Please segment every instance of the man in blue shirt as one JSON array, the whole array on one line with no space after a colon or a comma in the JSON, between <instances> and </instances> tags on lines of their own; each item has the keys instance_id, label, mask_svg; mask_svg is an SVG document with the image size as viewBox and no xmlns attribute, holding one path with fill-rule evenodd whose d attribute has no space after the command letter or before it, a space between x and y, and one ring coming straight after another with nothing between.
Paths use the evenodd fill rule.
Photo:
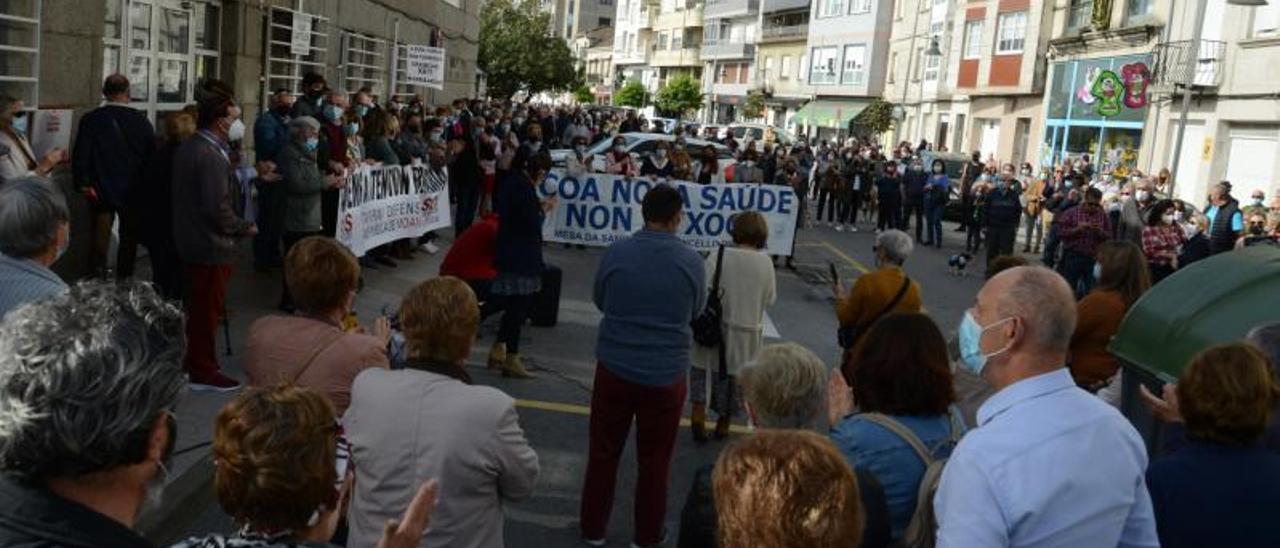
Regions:
<instances>
[{"instance_id":1,"label":"man in blue shirt","mask_svg":"<svg viewBox=\"0 0 1280 548\"><path fill-rule=\"evenodd\" d=\"M1244 229L1244 219L1238 203L1230 194L1232 187L1228 181L1222 181L1215 186L1210 195L1210 202L1204 213L1209 222L1208 234L1211 254L1215 254L1233 250Z\"/></svg>"},{"instance_id":2,"label":"man in blue shirt","mask_svg":"<svg viewBox=\"0 0 1280 548\"><path fill-rule=\"evenodd\" d=\"M1151 499L1144 480L1147 458L1143 441L1127 420L1114 408L1075 386L1069 371L1063 366L1076 321L1076 306L1071 289L1059 275L1043 267L1023 267L1004 271L990 280L978 294L975 306L966 312L959 331L962 366L984 378L998 391L977 411L978 427L963 438L946 465L934 503L939 526L937 547L1158 547Z\"/></svg>"},{"instance_id":3,"label":"man in blue shirt","mask_svg":"<svg viewBox=\"0 0 1280 548\"><path fill-rule=\"evenodd\" d=\"M256 220L260 232L254 237L253 247L256 267L261 270L282 266L280 244L283 233L283 226L286 192L280 184L269 182L258 185L258 214ZM260 113L254 124L255 153L257 162L270 162L274 164L280 151L290 142L287 125L294 100L287 90L280 88L270 96L269 108Z\"/></svg>"},{"instance_id":4,"label":"man in blue shirt","mask_svg":"<svg viewBox=\"0 0 1280 548\"><path fill-rule=\"evenodd\" d=\"M32 177L12 180L0 186L0 320L9 312L25 304L49 296L65 293L69 287L49 267L60 258L68 245L70 216L64 197L48 180Z\"/></svg>"},{"instance_id":5,"label":"man in blue shirt","mask_svg":"<svg viewBox=\"0 0 1280 548\"><path fill-rule=\"evenodd\" d=\"M670 464L686 394L692 335L689 323L704 309L706 299L705 272L701 256L676 236L683 219L683 200L672 186L657 185L644 196L642 211L646 226L630 238L613 244L602 258L594 282L594 303L605 314L599 328L596 356L598 360L593 389L589 431L589 452L580 512L582 537L589 546L605 546L608 521L613 505L617 469L633 420L636 424L638 474L636 488L633 546L647 547L663 543Z\"/></svg>"}]
</instances>

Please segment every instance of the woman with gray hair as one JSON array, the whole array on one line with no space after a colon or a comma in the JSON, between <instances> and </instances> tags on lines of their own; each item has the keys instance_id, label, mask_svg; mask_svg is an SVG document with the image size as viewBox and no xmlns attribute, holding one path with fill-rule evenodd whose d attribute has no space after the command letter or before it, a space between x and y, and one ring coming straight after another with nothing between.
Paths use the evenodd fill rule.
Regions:
<instances>
[{"instance_id":1,"label":"woman with gray hair","mask_svg":"<svg viewBox=\"0 0 1280 548\"><path fill-rule=\"evenodd\" d=\"M23 304L46 296L60 294L67 290L67 285L49 267L61 257L69 242L69 213L64 197L48 180L33 177L14 180L0 186L0 317Z\"/></svg>"},{"instance_id":2,"label":"woman with gray hair","mask_svg":"<svg viewBox=\"0 0 1280 548\"><path fill-rule=\"evenodd\" d=\"M144 506L157 502L167 474L165 463L174 449L175 423L173 410L186 387L187 376L183 366L183 313L162 299L148 285L89 282L73 287L69 293L22 307L7 316L0 326L0 517L0 546L149 546L143 538L130 530Z\"/></svg>"},{"instance_id":3,"label":"woman with gray hair","mask_svg":"<svg viewBox=\"0 0 1280 548\"><path fill-rule=\"evenodd\" d=\"M8 95L0 95L0 152L0 182L30 176L48 176L58 164L65 162L68 157L66 150L61 148L53 148L41 159L37 160L26 135L30 126L31 113L25 110L23 101Z\"/></svg>"},{"instance_id":4,"label":"woman with gray hair","mask_svg":"<svg viewBox=\"0 0 1280 548\"><path fill-rule=\"evenodd\" d=\"M863 335L877 319L896 313L920 313L924 308L919 284L908 277L902 267L913 250L913 242L905 232L890 229L877 235L874 247L877 270L859 277L851 289L846 292L839 280L834 281L833 292L837 302L836 309L840 327L838 333L839 343L846 353L852 351L861 340Z\"/></svg>"},{"instance_id":5,"label":"woman with gray hair","mask_svg":"<svg viewBox=\"0 0 1280 548\"><path fill-rule=\"evenodd\" d=\"M826 405L829 376L826 366L812 351L792 342L767 346L761 350L755 361L741 371L741 378L744 406L752 423L762 429L786 429L819 430ZM716 534L717 514L713 501L712 476L715 466L710 464L698 469L682 512L678 548L715 548L717 544ZM880 483L870 474L855 467L855 474L866 519L861 548L887 547L889 536L888 512Z\"/></svg>"},{"instance_id":6,"label":"woman with gray hair","mask_svg":"<svg viewBox=\"0 0 1280 548\"><path fill-rule=\"evenodd\" d=\"M290 141L280 152L277 163L287 193L283 240L283 251L286 256L292 246L304 238L320 234L323 229L321 210L321 196L324 191L341 188L345 182L340 176L323 174L317 161L320 125L314 118L304 116L293 120L289 123ZM286 284L282 280L282 291L279 309L292 313L295 307Z\"/></svg>"}]
</instances>

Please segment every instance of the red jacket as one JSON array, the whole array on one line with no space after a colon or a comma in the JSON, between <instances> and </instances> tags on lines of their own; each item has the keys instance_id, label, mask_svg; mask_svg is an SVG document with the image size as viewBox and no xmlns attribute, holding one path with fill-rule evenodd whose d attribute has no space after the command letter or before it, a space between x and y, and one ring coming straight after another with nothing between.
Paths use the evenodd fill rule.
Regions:
<instances>
[{"instance_id":1,"label":"red jacket","mask_svg":"<svg viewBox=\"0 0 1280 548\"><path fill-rule=\"evenodd\" d=\"M497 217L493 215L484 217L465 231L451 246L440 267L440 276L453 276L466 280L492 280L498 275L494 265L497 235L499 226Z\"/></svg>"}]
</instances>

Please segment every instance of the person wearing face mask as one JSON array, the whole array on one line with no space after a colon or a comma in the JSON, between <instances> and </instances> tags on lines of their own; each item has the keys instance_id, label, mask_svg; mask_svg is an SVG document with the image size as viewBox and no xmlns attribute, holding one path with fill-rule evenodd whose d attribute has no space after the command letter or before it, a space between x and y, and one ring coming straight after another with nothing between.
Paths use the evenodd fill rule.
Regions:
<instances>
[{"instance_id":1,"label":"person wearing face mask","mask_svg":"<svg viewBox=\"0 0 1280 548\"><path fill-rule=\"evenodd\" d=\"M1143 479L1148 462L1145 444L1128 420L1115 409L1078 388L1065 364L1078 315L1071 288L1057 273L1042 267L1018 267L996 274L979 292L974 306L966 311L958 333L962 368L985 379L996 391L977 411L977 427L969 432L948 459L934 502L938 546L1158 546L1151 500Z\"/></svg>"},{"instance_id":2,"label":"person wearing face mask","mask_svg":"<svg viewBox=\"0 0 1280 548\"><path fill-rule=\"evenodd\" d=\"M605 154L605 172L609 174L621 175L625 177L632 177L638 174L638 169L631 155L627 152L626 139L620 136L614 138L610 151Z\"/></svg>"},{"instance_id":3,"label":"person wearing face mask","mask_svg":"<svg viewBox=\"0 0 1280 548\"><path fill-rule=\"evenodd\" d=\"M944 210L950 198L951 181L945 172L945 162L940 159L934 159L931 165L931 172L924 188L924 205L926 220L926 235L923 245L927 246L932 245L939 250L942 246L942 227L941 223Z\"/></svg>"},{"instance_id":4,"label":"person wearing face mask","mask_svg":"<svg viewBox=\"0 0 1280 548\"><path fill-rule=\"evenodd\" d=\"M696 161L693 166L693 180L702 185L724 183L724 176L719 166L718 156L715 147L708 145L702 148Z\"/></svg>"},{"instance_id":5,"label":"person wearing face mask","mask_svg":"<svg viewBox=\"0 0 1280 548\"><path fill-rule=\"evenodd\" d=\"M257 188L257 221L261 232L254 238L254 249L255 267L260 271L268 271L283 265L280 244L284 211L285 193L279 184L259 184ZM289 113L294 103L294 99L287 89L279 88L269 97L269 106L258 115L253 127L255 158L260 163L269 161L273 167L280 151L287 143L289 138L287 124L290 118Z\"/></svg>"},{"instance_id":6,"label":"person wearing face mask","mask_svg":"<svg viewBox=\"0 0 1280 548\"><path fill-rule=\"evenodd\" d=\"M1157 284L1179 268L1178 255L1186 241L1184 230L1176 221L1176 213L1173 200L1162 200L1153 205L1148 215L1147 224L1142 233L1142 250L1147 260L1152 285Z\"/></svg>"},{"instance_id":7,"label":"person wearing face mask","mask_svg":"<svg viewBox=\"0 0 1280 548\"><path fill-rule=\"evenodd\" d=\"M1237 202L1230 194L1232 187L1231 183L1223 181L1215 185L1210 195L1210 202L1204 211L1209 223L1208 235L1210 242L1211 254L1217 254L1234 249L1236 242L1241 236L1244 230L1244 217Z\"/></svg>"},{"instance_id":8,"label":"person wearing face mask","mask_svg":"<svg viewBox=\"0 0 1280 548\"><path fill-rule=\"evenodd\" d=\"M1018 229L1022 215L1022 206L1019 191L1010 166L994 179L994 188L986 195L982 217L988 242L986 261L989 266L996 257L1013 255Z\"/></svg>"},{"instance_id":9,"label":"person wearing face mask","mask_svg":"<svg viewBox=\"0 0 1280 548\"><path fill-rule=\"evenodd\" d=\"M1237 242L1236 249L1241 249L1251 246L1263 243L1270 243L1274 244L1278 241L1275 235L1268 233L1265 222L1265 217L1261 214L1255 214L1247 217L1244 235Z\"/></svg>"},{"instance_id":10,"label":"person wearing face mask","mask_svg":"<svg viewBox=\"0 0 1280 548\"><path fill-rule=\"evenodd\" d=\"M758 163L758 153L753 149L748 149L744 155L742 162L734 166L733 182L738 183L742 183L763 184L763 172Z\"/></svg>"},{"instance_id":11,"label":"person wearing face mask","mask_svg":"<svg viewBox=\"0 0 1280 548\"><path fill-rule=\"evenodd\" d=\"M832 289L836 302L836 314L840 328L839 343L847 355L855 349L872 324L883 317L897 313L920 313L924 310L920 284L906 275L903 266L913 251L914 246L910 237L902 231L891 229L876 236L874 249L876 270L858 277L852 287L847 290L840 284L833 285Z\"/></svg>"},{"instance_id":12,"label":"person wearing face mask","mask_svg":"<svg viewBox=\"0 0 1280 548\"><path fill-rule=\"evenodd\" d=\"M477 141L470 137L472 130L470 125L474 120L468 116L465 123L461 127L461 134L449 141L449 156L451 160L449 171L451 192L456 191L456 213L454 227L458 234L465 232L477 215L482 192L482 172Z\"/></svg>"},{"instance_id":13,"label":"person wearing face mask","mask_svg":"<svg viewBox=\"0 0 1280 548\"><path fill-rule=\"evenodd\" d=\"M233 97L215 92L203 96L197 107L197 134L183 143L174 155L173 192L174 240L183 263L187 290L186 309L187 352L185 362L194 390L224 390L239 388L239 382L221 373L216 356L214 335L225 304L226 287L232 273L239 240L257 235L257 225L238 216L236 210L238 184L230 158L229 143L243 138L244 125L240 118L241 110ZM216 90L219 81L205 85Z\"/></svg>"},{"instance_id":14,"label":"person wearing face mask","mask_svg":"<svg viewBox=\"0 0 1280 548\"><path fill-rule=\"evenodd\" d=\"M278 158L286 196L283 242L284 254L288 255L291 248L306 237L321 234L323 227L321 216L321 193L326 190L335 190L341 188L345 179L322 172L316 159L319 142L319 122L309 117L301 117L291 121L289 125L291 140L281 152ZM282 280L279 309L291 314L295 307L287 284Z\"/></svg>"},{"instance_id":15,"label":"person wearing face mask","mask_svg":"<svg viewBox=\"0 0 1280 548\"><path fill-rule=\"evenodd\" d=\"M308 72L303 75L300 91L302 95L291 107L289 114L291 118L307 116L320 120L323 116L322 108L325 95L327 91L327 83L324 77L314 72Z\"/></svg>"},{"instance_id":16,"label":"person wearing face mask","mask_svg":"<svg viewBox=\"0 0 1280 548\"><path fill-rule=\"evenodd\" d=\"M672 174L673 168L670 158L670 144L666 141L659 141L656 145L652 155L644 159L640 169L640 175L657 179L670 179Z\"/></svg>"},{"instance_id":17,"label":"person wearing face mask","mask_svg":"<svg viewBox=\"0 0 1280 548\"><path fill-rule=\"evenodd\" d=\"M583 135L576 135L572 141L572 152L565 158L565 169L568 174L576 176L580 176L590 171L592 167L592 157L587 151L587 138Z\"/></svg>"},{"instance_id":18,"label":"person wearing face mask","mask_svg":"<svg viewBox=\"0 0 1280 548\"><path fill-rule=\"evenodd\" d=\"M1047 185L1044 179L1033 176L1030 164L1023 164L1023 190L1021 198L1023 207L1023 223L1025 227L1025 239L1022 253L1039 253L1043 238L1044 227L1043 218L1046 195L1052 195L1051 191L1047 191Z\"/></svg>"},{"instance_id":19,"label":"person wearing face mask","mask_svg":"<svg viewBox=\"0 0 1280 548\"><path fill-rule=\"evenodd\" d=\"M924 216L924 188L928 181L928 175L924 171L922 159L914 157L909 164L908 172L903 178L904 196L902 220L900 229L908 232L912 223L911 216L915 216L915 237L917 242L922 241L921 237L925 223Z\"/></svg>"},{"instance_id":20,"label":"person wearing face mask","mask_svg":"<svg viewBox=\"0 0 1280 548\"><path fill-rule=\"evenodd\" d=\"M1129 241L1112 241L1102 243L1098 250L1092 273L1097 285L1079 302L1077 309L1077 323L1069 349L1069 367L1077 386L1094 393L1117 383L1120 364L1117 358L1108 351L1107 347L1117 332L1124 317L1132 306L1150 287L1149 265L1140 248ZM1118 407L1118 385L1099 394L1104 400Z\"/></svg>"},{"instance_id":21,"label":"person wearing face mask","mask_svg":"<svg viewBox=\"0 0 1280 548\"><path fill-rule=\"evenodd\" d=\"M321 105L317 110L320 117L315 118L321 126L317 151L317 161L323 170L332 175L345 176L347 171L358 167L360 160L351 158L345 128L345 116L349 103L347 94L332 90L327 92ZM321 199L323 232L326 236L333 237L337 229L338 191L330 190L322 193Z\"/></svg>"},{"instance_id":22,"label":"person wearing face mask","mask_svg":"<svg viewBox=\"0 0 1280 548\"><path fill-rule=\"evenodd\" d=\"M960 192L961 200L961 224L957 227L956 232L964 232L970 229L970 220L973 216L973 209L974 194L973 187L983 173L984 167L981 161L981 152L973 151L969 162L965 164L960 176L961 184Z\"/></svg>"},{"instance_id":23,"label":"person wearing face mask","mask_svg":"<svg viewBox=\"0 0 1280 548\"><path fill-rule=\"evenodd\" d=\"M394 145L397 150L403 165L411 165L425 162L427 157L427 143L423 136L424 123L421 115L409 114L404 118L405 122L402 129L395 140Z\"/></svg>"},{"instance_id":24,"label":"person wearing face mask","mask_svg":"<svg viewBox=\"0 0 1280 548\"><path fill-rule=\"evenodd\" d=\"M901 223L901 216L903 199L902 179L897 175L896 164L892 162L885 162L883 174L876 179L874 190L876 194L874 198L878 202L877 223L876 233L881 233L886 230L896 229Z\"/></svg>"},{"instance_id":25,"label":"person wearing face mask","mask_svg":"<svg viewBox=\"0 0 1280 548\"><path fill-rule=\"evenodd\" d=\"M1078 296L1083 297L1093 287L1095 279L1091 274L1098 247L1111 237L1111 225L1106 211L1101 205L1101 191L1090 186L1084 193L1083 203L1060 214L1057 221L1057 232L1063 248L1058 270L1071 286Z\"/></svg>"},{"instance_id":26,"label":"person wearing face mask","mask_svg":"<svg viewBox=\"0 0 1280 548\"><path fill-rule=\"evenodd\" d=\"M1263 191L1259 189L1255 189L1251 194L1250 203L1242 208L1242 212L1246 218L1250 218L1256 215L1260 215L1265 218L1267 214L1267 208L1265 204L1265 195Z\"/></svg>"},{"instance_id":27,"label":"person wearing face mask","mask_svg":"<svg viewBox=\"0 0 1280 548\"><path fill-rule=\"evenodd\" d=\"M70 215L63 194L48 180L32 177L12 180L0 186L0 318L23 304L49 296L65 293L69 287L60 277L48 268L61 257L67 246L70 236Z\"/></svg>"},{"instance_id":28,"label":"person wearing face mask","mask_svg":"<svg viewBox=\"0 0 1280 548\"><path fill-rule=\"evenodd\" d=\"M1126 192L1131 192L1120 203L1120 213L1116 230L1116 238L1141 245L1143 228L1145 228L1149 213L1154 201L1152 190L1154 185L1149 182L1142 181L1126 187Z\"/></svg>"}]
</instances>

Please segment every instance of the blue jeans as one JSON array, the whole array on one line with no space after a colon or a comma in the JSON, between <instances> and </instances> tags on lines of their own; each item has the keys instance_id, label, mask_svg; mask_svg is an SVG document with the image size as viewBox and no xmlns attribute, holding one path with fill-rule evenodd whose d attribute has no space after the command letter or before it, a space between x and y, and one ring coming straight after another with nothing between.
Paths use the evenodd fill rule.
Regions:
<instances>
[{"instance_id":1,"label":"blue jeans","mask_svg":"<svg viewBox=\"0 0 1280 548\"><path fill-rule=\"evenodd\" d=\"M1058 271L1066 280L1078 299L1083 298L1092 288L1095 282L1093 278L1093 266L1095 262L1094 258L1069 249L1064 249Z\"/></svg>"},{"instance_id":2,"label":"blue jeans","mask_svg":"<svg viewBox=\"0 0 1280 548\"><path fill-rule=\"evenodd\" d=\"M942 244L942 219L945 206L945 202L940 203L936 203L931 198L926 196L924 203L925 216L926 218L925 245L933 245L940 248Z\"/></svg>"}]
</instances>

